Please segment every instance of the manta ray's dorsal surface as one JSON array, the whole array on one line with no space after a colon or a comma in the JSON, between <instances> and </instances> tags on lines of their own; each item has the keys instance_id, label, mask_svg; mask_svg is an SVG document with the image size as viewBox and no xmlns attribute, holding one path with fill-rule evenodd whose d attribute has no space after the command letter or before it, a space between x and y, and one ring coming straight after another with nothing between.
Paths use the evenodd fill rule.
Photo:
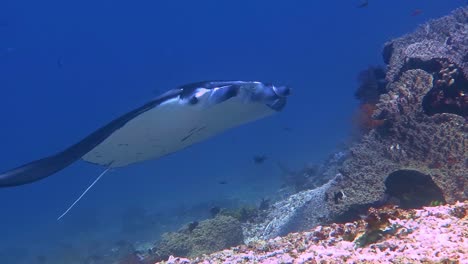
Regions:
<instances>
[{"instance_id":1,"label":"manta ray's dorsal surface","mask_svg":"<svg viewBox=\"0 0 468 264\"><path fill-rule=\"evenodd\" d=\"M286 103L286 98L290 92L289 88L282 86L278 87L254 81L209 81L190 84L171 90L136 109L112 121L63 151L55 154L26 164L0 174L0 187L18 186L36 181L47 177L67 167L79 159L104 166L108 169L125 166L142 161L158 158L182 149L220 133L228 129L272 114L283 109Z\"/></svg>"}]
</instances>

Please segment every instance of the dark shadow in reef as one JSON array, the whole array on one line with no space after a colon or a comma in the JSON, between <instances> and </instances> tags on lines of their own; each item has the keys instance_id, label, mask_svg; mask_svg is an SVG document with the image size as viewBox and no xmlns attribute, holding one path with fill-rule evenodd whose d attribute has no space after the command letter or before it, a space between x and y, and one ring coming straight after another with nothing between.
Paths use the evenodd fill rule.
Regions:
<instances>
[{"instance_id":1,"label":"dark shadow in reef","mask_svg":"<svg viewBox=\"0 0 468 264\"><path fill-rule=\"evenodd\" d=\"M358 78L359 85L354 95L356 99L360 101L360 104L376 104L379 100L380 95L386 93L387 91L386 87L388 82L385 80L386 72L385 68L382 66L371 66L364 70L359 73Z\"/></svg>"},{"instance_id":2,"label":"dark shadow in reef","mask_svg":"<svg viewBox=\"0 0 468 264\"><path fill-rule=\"evenodd\" d=\"M424 206L428 206L446 203L441 190L433 181L430 176L414 170L399 170L390 174L385 180L386 191L382 199L373 203L353 205L345 212L333 219L333 222L342 223L350 222L358 220L367 214L368 209L371 207L377 208L387 205L397 205L403 209L416 209Z\"/></svg>"},{"instance_id":3,"label":"dark shadow in reef","mask_svg":"<svg viewBox=\"0 0 468 264\"><path fill-rule=\"evenodd\" d=\"M386 193L389 197L389 201L392 201L404 209L420 208L423 206L428 206L435 202L440 203L446 203L441 190L433 181L430 176L414 170L399 170L390 174L385 181Z\"/></svg>"}]
</instances>

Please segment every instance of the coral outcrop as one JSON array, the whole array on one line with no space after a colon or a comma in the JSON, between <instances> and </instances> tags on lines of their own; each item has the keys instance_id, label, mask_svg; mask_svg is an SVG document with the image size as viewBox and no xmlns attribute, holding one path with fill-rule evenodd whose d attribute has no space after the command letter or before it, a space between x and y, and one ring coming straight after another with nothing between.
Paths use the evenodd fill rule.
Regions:
<instances>
[{"instance_id":1,"label":"coral outcrop","mask_svg":"<svg viewBox=\"0 0 468 264\"><path fill-rule=\"evenodd\" d=\"M399 79L400 75L407 70L412 69L424 69L429 72L440 66L439 63L445 61L458 66L462 71L465 77L468 78L468 63L467 59L468 47L468 26L467 22L468 12L468 8L464 7L456 10L450 15L431 21L420 26L412 33L393 40L386 43L383 52L383 57L384 61L388 66L386 77L388 81L393 82Z\"/></svg>"},{"instance_id":2,"label":"coral outcrop","mask_svg":"<svg viewBox=\"0 0 468 264\"><path fill-rule=\"evenodd\" d=\"M152 255L158 257L155 259L163 260L167 260L170 255L185 256L192 257L210 253L227 248L238 245L243 243L243 235L241 225L239 221L232 217L223 215L217 215L215 218L202 221L194 227L191 225L177 232L165 233L162 238L162 239L154 249Z\"/></svg>"}]
</instances>

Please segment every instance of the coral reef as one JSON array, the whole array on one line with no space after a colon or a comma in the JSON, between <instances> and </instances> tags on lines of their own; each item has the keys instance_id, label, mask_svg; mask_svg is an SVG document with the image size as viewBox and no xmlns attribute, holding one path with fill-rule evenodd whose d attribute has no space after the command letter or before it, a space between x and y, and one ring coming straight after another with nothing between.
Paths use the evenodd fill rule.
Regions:
<instances>
[{"instance_id":1,"label":"coral reef","mask_svg":"<svg viewBox=\"0 0 468 264\"><path fill-rule=\"evenodd\" d=\"M319 226L302 233L291 233L284 237L278 237L267 240L259 240L212 254L190 259L171 257L162 263L167 264L250 263L429 263L468 263L468 217L467 213L468 203L458 203L451 205L447 205L436 207L428 207L418 210L404 210L391 207L386 207L379 209L371 208L363 219L348 223Z\"/></svg>"},{"instance_id":2,"label":"coral reef","mask_svg":"<svg viewBox=\"0 0 468 264\"><path fill-rule=\"evenodd\" d=\"M468 88L466 80L468 51L468 8L459 8L450 15L427 23L413 33L387 43L384 49L384 59L389 64L386 74L387 86L383 88L374 67L367 71L366 83L360 86L357 94L362 103L372 105L366 111L366 116L374 121L365 125L368 130L350 149L342 165L338 168L334 178L326 184L316 189L303 191L273 205L263 223L243 224L246 240L266 239L296 231L307 230L317 225L333 221L348 221L353 220L370 206L392 203L408 208L414 208L433 203L451 203L468 199L468 130L466 110L468 100L466 93ZM374 100L379 94L379 101Z\"/></svg>"},{"instance_id":3,"label":"coral reef","mask_svg":"<svg viewBox=\"0 0 468 264\"><path fill-rule=\"evenodd\" d=\"M255 221L257 218L261 217L262 210L252 205L243 205L239 207L234 209L223 209L219 214L231 217L232 217L243 223L251 221Z\"/></svg>"},{"instance_id":4,"label":"coral reef","mask_svg":"<svg viewBox=\"0 0 468 264\"><path fill-rule=\"evenodd\" d=\"M243 236L240 222L232 217L219 214L215 218L202 221L194 228L190 231L188 227L182 229L177 232L165 233L160 241L153 250L152 254L156 260L165 260L171 255L194 257L241 244L243 243Z\"/></svg>"},{"instance_id":5,"label":"coral reef","mask_svg":"<svg viewBox=\"0 0 468 264\"><path fill-rule=\"evenodd\" d=\"M383 51L383 56L384 62L388 65L386 77L388 81L393 82L397 80L403 72L409 69L423 69L429 72L434 71L434 68L439 67L437 64L442 61L446 61L459 67L467 79L468 75L468 63L467 59L468 47L468 27L467 23L468 9L465 7L456 10L449 15L438 19L433 20L420 26L412 33L390 41L385 44Z\"/></svg>"},{"instance_id":6,"label":"coral reef","mask_svg":"<svg viewBox=\"0 0 468 264\"><path fill-rule=\"evenodd\" d=\"M433 88L429 91L425 91L425 97L423 103L423 107L426 114L431 115L438 113L448 113L457 114L466 118L468 114L468 29L467 21L468 11L466 7L457 10L450 15L430 22L421 26L413 33L391 41L386 44L383 53L384 59L388 65L387 80L394 82L398 80L404 72L413 69L421 69L433 76Z\"/></svg>"}]
</instances>

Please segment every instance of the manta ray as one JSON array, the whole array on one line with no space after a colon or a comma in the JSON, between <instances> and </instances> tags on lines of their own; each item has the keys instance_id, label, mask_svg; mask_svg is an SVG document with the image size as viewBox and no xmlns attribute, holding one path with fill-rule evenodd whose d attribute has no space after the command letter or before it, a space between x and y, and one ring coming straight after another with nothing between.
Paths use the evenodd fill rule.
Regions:
<instances>
[{"instance_id":1,"label":"manta ray","mask_svg":"<svg viewBox=\"0 0 468 264\"><path fill-rule=\"evenodd\" d=\"M64 216L108 170L162 157L207 139L229 129L273 114L280 111L285 107L287 98L290 94L290 88L286 86L277 86L256 81L203 81L205 82L190 83L168 91L143 105L117 118L103 126L73 145L58 153L33 161L0 174L0 187L9 187L27 184L46 178L69 166L80 159L87 162L103 166L105 170L98 177L70 207L58 219Z\"/></svg>"}]
</instances>

